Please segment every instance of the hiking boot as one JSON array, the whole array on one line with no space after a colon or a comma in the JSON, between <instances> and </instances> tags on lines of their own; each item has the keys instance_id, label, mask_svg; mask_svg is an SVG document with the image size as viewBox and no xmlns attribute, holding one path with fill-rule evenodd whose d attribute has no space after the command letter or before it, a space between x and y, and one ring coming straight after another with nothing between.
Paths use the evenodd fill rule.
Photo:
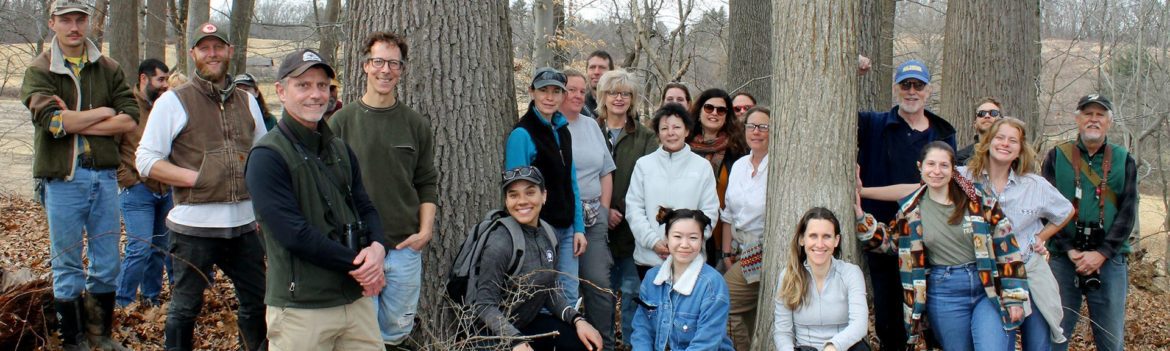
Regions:
<instances>
[{"instance_id":1,"label":"hiking boot","mask_svg":"<svg viewBox=\"0 0 1170 351\"><path fill-rule=\"evenodd\" d=\"M80 298L72 300L55 300L54 305L56 312L62 337L62 345L64 350L69 351L87 351L91 349L83 336L84 310Z\"/></svg>"},{"instance_id":2,"label":"hiking boot","mask_svg":"<svg viewBox=\"0 0 1170 351\"><path fill-rule=\"evenodd\" d=\"M90 343L95 349L103 351L129 351L131 350L112 339L112 331L113 317L115 302L115 293L112 292L108 293L91 293L88 299L86 299L84 304L88 315L86 319L86 333Z\"/></svg>"}]
</instances>

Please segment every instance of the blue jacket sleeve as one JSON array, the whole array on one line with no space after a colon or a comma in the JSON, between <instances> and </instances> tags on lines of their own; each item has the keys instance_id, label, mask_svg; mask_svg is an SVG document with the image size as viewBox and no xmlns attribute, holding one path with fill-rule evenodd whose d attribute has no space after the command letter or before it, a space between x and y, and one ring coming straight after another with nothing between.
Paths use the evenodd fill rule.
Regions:
<instances>
[{"instance_id":1,"label":"blue jacket sleeve","mask_svg":"<svg viewBox=\"0 0 1170 351\"><path fill-rule=\"evenodd\" d=\"M530 136L524 128L515 128L508 136L505 147L505 153L504 168L505 170L523 166L530 166L536 155L536 147Z\"/></svg>"},{"instance_id":2,"label":"blue jacket sleeve","mask_svg":"<svg viewBox=\"0 0 1170 351\"><path fill-rule=\"evenodd\" d=\"M575 204L574 217L574 233L585 233L585 227L583 217L583 204L581 200L577 179L577 171L575 165L575 159L570 166L570 179L572 180L573 202Z\"/></svg>"},{"instance_id":3,"label":"blue jacket sleeve","mask_svg":"<svg viewBox=\"0 0 1170 351\"><path fill-rule=\"evenodd\" d=\"M643 306L640 303L637 307L632 326L633 334L631 340L631 346L634 351L653 351L655 346L656 332L654 324L649 315L649 311ZM654 275L648 273L645 280L641 283L639 294L639 298L648 294L653 294L656 290L651 282L656 272L653 268L651 271Z\"/></svg>"},{"instance_id":4,"label":"blue jacket sleeve","mask_svg":"<svg viewBox=\"0 0 1170 351\"><path fill-rule=\"evenodd\" d=\"M346 272L358 268L352 263L358 254L337 242L328 239L327 235L310 224L301 211L298 200L295 195L287 165L277 151L266 148L259 147L252 150L247 161L245 177L256 214L270 231L263 234L270 237L296 257L326 269L342 272Z\"/></svg>"}]
</instances>

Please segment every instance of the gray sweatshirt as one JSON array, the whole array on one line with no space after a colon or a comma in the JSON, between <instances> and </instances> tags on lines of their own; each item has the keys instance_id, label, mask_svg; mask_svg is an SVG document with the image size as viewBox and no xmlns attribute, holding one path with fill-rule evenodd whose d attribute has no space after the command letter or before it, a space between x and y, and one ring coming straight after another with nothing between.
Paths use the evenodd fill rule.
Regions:
<instances>
[{"instance_id":1,"label":"gray sweatshirt","mask_svg":"<svg viewBox=\"0 0 1170 351\"><path fill-rule=\"evenodd\" d=\"M526 244L523 255L521 269L513 276L508 276L509 264L513 251L512 239L505 226L499 226L489 233L480 260L479 272L475 286L476 294L471 302L481 322L494 334L500 336L520 336L519 328L533 321L542 306L565 322L570 322L579 314L565 299L557 282L556 263L556 248L543 233L539 233L537 228L521 224Z\"/></svg>"}]
</instances>

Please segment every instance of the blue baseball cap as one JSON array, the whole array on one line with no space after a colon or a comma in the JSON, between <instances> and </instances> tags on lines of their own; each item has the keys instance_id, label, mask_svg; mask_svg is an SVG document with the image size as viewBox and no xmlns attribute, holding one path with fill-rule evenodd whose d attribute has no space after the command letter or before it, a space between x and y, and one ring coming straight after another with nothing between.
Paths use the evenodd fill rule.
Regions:
<instances>
[{"instance_id":1,"label":"blue baseball cap","mask_svg":"<svg viewBox=\"0 0 1170 351\"><path fill-rule=\"evenodd\" d=\"M898 66L895 72L895 77L894 79L895 83L900 83L905 80L912 78L917 79L929 85L930 81L930 73L926 65L917 60L908 60Z\"/></svg>"}]
</instances>

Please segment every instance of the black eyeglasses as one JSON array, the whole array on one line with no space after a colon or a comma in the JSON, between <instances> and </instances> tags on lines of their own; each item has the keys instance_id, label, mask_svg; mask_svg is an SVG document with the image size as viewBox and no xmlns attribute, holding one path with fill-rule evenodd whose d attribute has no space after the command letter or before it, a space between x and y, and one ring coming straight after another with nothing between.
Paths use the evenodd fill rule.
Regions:
<instances>
[{"instance_id":1,"label":"black eyeglasses","mask_svg":"<svg viewBox=\"0 0 1170 351\"><path fill-rule=\"evenodd\" d=\"M388 65L391 70L398 70L404 68L404 61L400 60L389 59L375 58L368 58L367 61L375 68L381 68Z\"/></svg>"},{"instance_id":2,"label":"black eyeglasses","mask_svg":"<svg viewBox=\"0 0 1170 351\"><path fill-rule=\"evenodd\" d=\"M702 107L704 112L710 114L725 115L728 110L726 106L717 106L710 104L704 104Z\"/></svg>"},{"instance_id":3,"label":"black eyeglasses","mask_svg":"<svg viewBox=\"0 0 1170 351\"><path fill-rule=\"evenodd\" d=\"M620 97L622 98L629 99L633 97L633 93L631 92L623 92L611 91L606 93L608 96L616 98Z\"/></svg>"},{"instance_id":4,"label":"black eyeglasses","mask_svg":"<svg viewBox=\"0 0 1170 351\"><path fill-rule=\"evenodd\" d=\"M904 91L909 91L907 90L913 89L917 91L921 91L924 90L927 84L923 82L919 81L911 81L907 80L899 83L900 88Z\"/></svg>"},{"instance_id":5,"label":"black eyeglasses","mask_svg":"<svg viewBox=\"0 0 1170 351\"><path fill-rule=\"evenodd\" d=\"M979 118L988 118L986 117L995 118L1000 118L1002 113L998 110L978 110L975 115Z\"/></svg>"},{"instance_id":6,"label":"black eyeglasses","mask_svg":"<svg viewBox=\"0 0 1170 351\"><path fill-rule=\"evenodd\" d=\"M761 124L745 123L745 130L749 131L756 130L763 132L768 132L769 130L769 125L765 124Z\"/></svg>"}]
</instances>

